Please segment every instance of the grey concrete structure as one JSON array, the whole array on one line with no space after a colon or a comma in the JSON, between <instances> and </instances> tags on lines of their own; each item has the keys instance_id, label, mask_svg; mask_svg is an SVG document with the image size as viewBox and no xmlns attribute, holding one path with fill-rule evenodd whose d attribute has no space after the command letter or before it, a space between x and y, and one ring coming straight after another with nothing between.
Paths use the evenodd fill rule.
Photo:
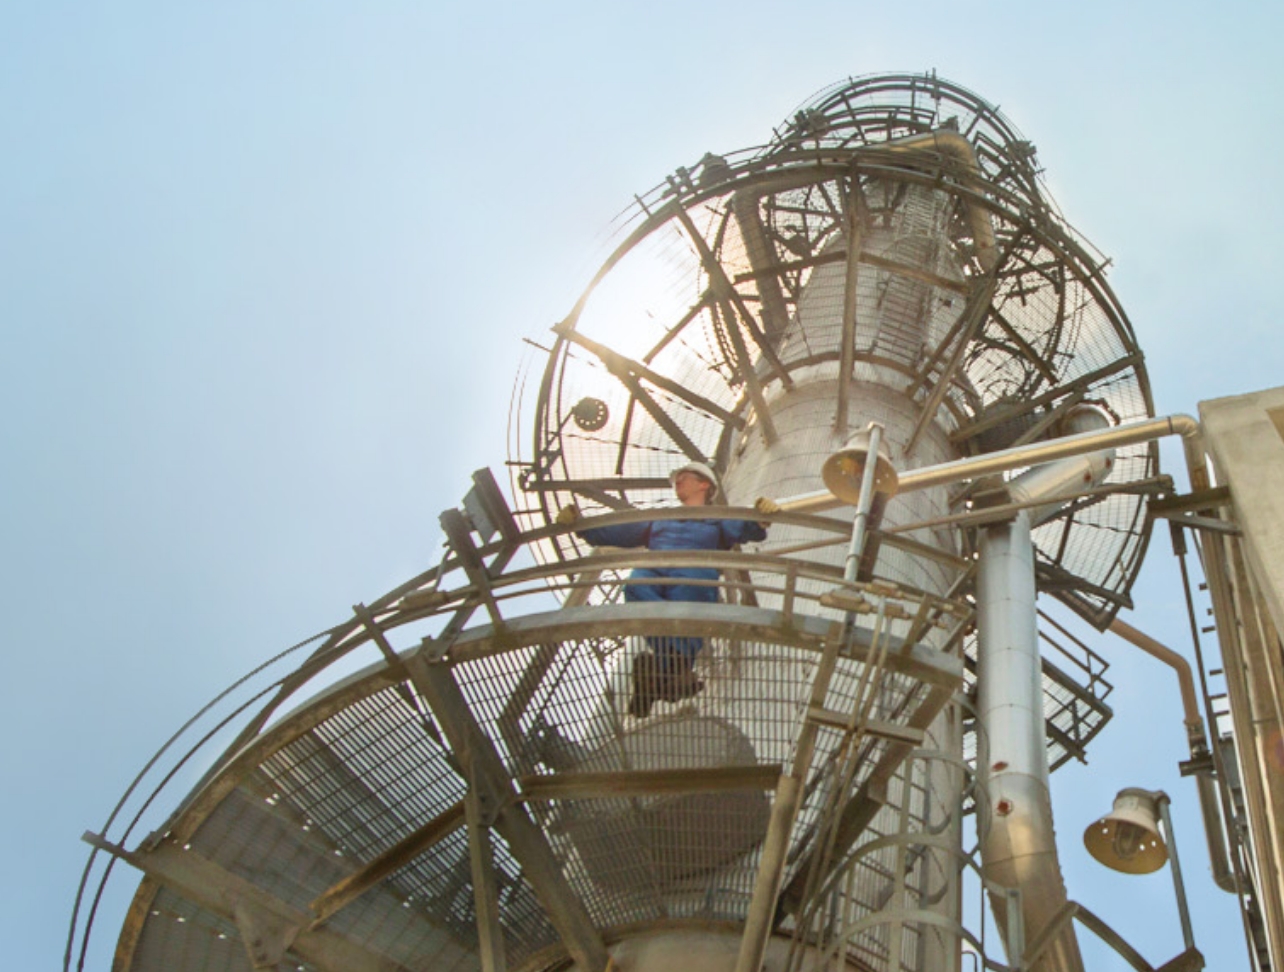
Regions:
<instances>
[{"instance_id":1,"label":"grey concrete structure","mask_svg":"<svg viewBox=\"0 0 1284 972\"><path fill-rule=\"evenodd\" d=\"M1205 533L1203 551L1217 615L1217 629L1226 675L1234 742L1234 767L1241 781L1248 830L1248 875L1260 911L1253 917L1261 923L1261 937L1268 946L1270 967L1279 968L1284 961L1284 655L1279 634L1284 628L1284 441L1284 387L1200 403L1200 418L1214 483L1228 488L1228 494L1210 500L1206 511L1240 528L1234 533Z\"/></svg>"}]
</instances>

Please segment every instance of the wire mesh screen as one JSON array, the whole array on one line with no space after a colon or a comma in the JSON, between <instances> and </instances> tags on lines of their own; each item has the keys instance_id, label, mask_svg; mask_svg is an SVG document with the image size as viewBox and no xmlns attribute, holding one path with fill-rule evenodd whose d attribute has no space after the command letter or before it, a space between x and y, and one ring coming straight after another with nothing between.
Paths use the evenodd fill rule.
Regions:
<instances>
[{"instance_id":1,"label":"wire mesh screen","mask_svg":"<svg viewBox=\"0 0 1284 972\"><path fill-rule=\"evenodd\" d=\"M776 779L793 761L819 664L819 650L743 636L708 637L696 667L703 688L694 698L659 703L649 718L639 719L622 707L629 659L668 630L653 635L584 637L489 653L451 666L473 716L517 782L657 774L669 782L653 792L532 796L526 803L576 897L601 929L664 919L744 921L757 873ZM363 691L362 680L383 677L373 670L338 688L347 700L337 707L323 697L282 723L275 743L193 830L190 849L299 914L322 913L326 927L369 954L414 967L477 969L479 938L468 833L459 813L451 825L438 825L457 811L467 789L454 760L403 685ZM823 838L823 823L885 762L887 740L860 732L864 722L905 725L928 718L929 686L882 655L878 663L840 656L822 704L833 711L850 711L854 732L828 727L817 735L814 766L790 841L798 860ZM239 929L176 898L174 915L158 907L145 923L133 968L158 968L180 951L186 968L245 968ZM492 830L494 871L507 959L519 963L559 941L513 850ZM750 778L711 790L683 782L713 773L747 771ZM407 842L436 827L437 835L420 849L406 852ZM323 904L338 893L344 899L332 909Z\"/></svg>"}]
</instances>

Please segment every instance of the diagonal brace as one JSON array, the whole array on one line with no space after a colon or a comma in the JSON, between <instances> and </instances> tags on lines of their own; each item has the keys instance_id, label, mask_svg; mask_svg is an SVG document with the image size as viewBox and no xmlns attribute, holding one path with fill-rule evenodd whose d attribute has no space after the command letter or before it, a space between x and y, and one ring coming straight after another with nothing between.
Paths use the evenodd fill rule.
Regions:
<instances>
[{"instance_id":1,"label":"diagonal brace","mask_svg":"<svg viewBox=\"0 0 1284 972\"><path fill-rule=\"evenodd\" d=\"M522 866L524 876L534 890L569 954L583 972L605 972L608 960L605 944L579 896L568 882L542 830L532 820L518 800L514 784L493 743L480 727L448 664L430 662L431 645L426 640L424 648L411 655L406 663L417 690L428 702L467 779L485 786L496 800L494 826Z\"/></svg>"}]
</instances>

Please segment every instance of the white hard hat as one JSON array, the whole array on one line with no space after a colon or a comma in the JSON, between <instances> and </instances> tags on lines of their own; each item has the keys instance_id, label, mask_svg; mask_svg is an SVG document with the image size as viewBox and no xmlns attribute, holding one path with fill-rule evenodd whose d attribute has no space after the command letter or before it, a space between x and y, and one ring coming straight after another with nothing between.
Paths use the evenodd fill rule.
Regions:
<instances>
[{"instance_id":1,"label":"white hard hat","mask_svg":"<svg viewBox=\"0 0 1284 972\"><path fill-rule=\"evenodd\" d=\"M717 495L719 490L717 477L713 470L706 464L698 462L689 462L672 470L669 477L671 485L675 485L678 475L684 472L691 472L706 480L712 485L708 495L710 501Z\"/></svg>"}]
</instances>

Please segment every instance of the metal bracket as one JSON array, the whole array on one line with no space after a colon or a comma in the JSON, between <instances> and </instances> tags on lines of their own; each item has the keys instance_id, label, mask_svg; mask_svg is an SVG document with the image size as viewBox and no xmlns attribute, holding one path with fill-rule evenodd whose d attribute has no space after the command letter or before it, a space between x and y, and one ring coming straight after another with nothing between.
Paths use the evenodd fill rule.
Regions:
<instances>
[{"instance_id":1,"label":"metal bracket","mask_svg":"<svg viewBox=\"0 0 1284 972\"><path fill-rule=\"evenodd\" d=\"M1242 529L1222 519L1197 515L1192 513L1158 513L1155 517L1168 519L1172 524L1232 536L1242 536Z\"/></svg>"},{"instance_id":2,"label":"metal bracket","mask_svg":"<svg viewBox=\"0 0 1284 972\"><path fill-rule=\"evenodd\" d=\"M1181 777L1194 776L1214 773L1214 765L1211 752L1206 752L1193 757L1189 760L1179 761L1178 766Z\"/></svg>"},{"instance_id":3,"label":"metal bracket","mask_svg":"<svg viewBox=\"0 0 1284 972\"><path fill-rule=\"evenodd\" d=\"M445 658L451 645L451 639L427 637L422 640L422 648L420 653L425 660L431 663L441 663Z\"/></svg>"},{"instance_id":4,"label":"metal bracket","mask_svg":"<svg viewBox=\"0 0 1284 972\"><path fill-rule=\"evenodd\" d=\"M232 901L232 915L247 951L252 969L273 969L280 963L301 929L299 925L289 923L268 911L239 896Z\"/></svg>"},{"instance_id":5,"label":"metal bracket","mask_svg":"<svg viewBox=\"0 0 1284 972\"><path fill-rule=\"evenodd\" d=\"M1186 513L1207 512L1230 502L1231 496L1229 487L1222 486L1203 490L1198 490L1188 494L1175 495L1151 501L1149 509L1153 516L1165 518L1177 518Z\"/></svg>"},{"instance_id":6,"label":"metal bracket","mask_svg":"<svg viewBox=\"0 0 1284 972\"><path fill-rule=\"evenodd\" d=\"M474 766L468 769L469 798L475 801L478 823L487 829L493 826L506 803L511 802L511 791L508 795L496 789L491 780Z\"/></svg>"}]
</instances>

